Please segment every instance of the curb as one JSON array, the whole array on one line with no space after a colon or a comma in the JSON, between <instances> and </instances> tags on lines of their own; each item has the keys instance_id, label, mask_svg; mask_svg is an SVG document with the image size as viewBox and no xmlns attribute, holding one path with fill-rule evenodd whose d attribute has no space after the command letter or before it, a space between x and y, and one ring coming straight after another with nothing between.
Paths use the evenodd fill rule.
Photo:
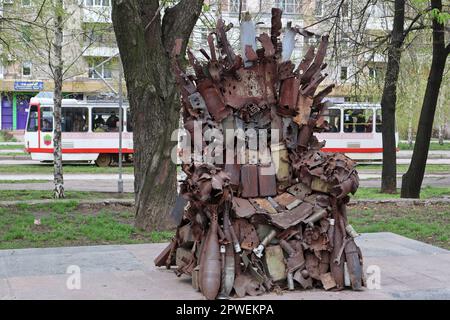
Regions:
<instances>
[{"instance_id":1,"label":"curb","mask_svg":"<svg viewBox=\"0 0 450 320\"><path fill-rule=\"evenodd\" d=\"M5 156L0 155L0 160L32 160L30 155L19 155L9 156L5 155Z\"/></svg>"},{"instance_id":2,"label":"curb","mask_svg":"<svg viewBox=\"0 0 450 320\"><path fill-rule=\"evenodd\" d=\"M4 207L15 206L21 204L27 204L31 205L38 204L42 204L65 203L76 202L80 205L113 205L134 206L134 199L116 199L112 198L110 199L99 199L87 200L67 199L55 200L51 199L35 200L22 200L4 201L0 201L0 207ZM446 204L450 204L450 198L431 198L429 199L366 199L350 200L348 206L370 204L385 204L408 205L423 205Z\"/></svg>"},{"instance_id":3,"label":"curb","mask_svg":"<svg viewBox=\"0 0 450 320\"><path fill-rule=\"evenodd\" d=\"M402 198L398 199L361 199L355 200L351 199L348 205L352 206L353 205L376 204L385 204L408 205L425 205L446 204L450 204L450 198L435 198L425 199Z\"/></svg>"},{"instance_id":4,"label":"curb","mask_svg":"<svg viewBox=\"0 0 450 320\"><path fill-rule=\"evenodd\" d=\"M20 200L4 201L0 201L0 207L8 207L23 204L33 205L38 204L44 204L65 203L69 203L76 202L80 205L117 205L130 206L134 206L134 199L115 199L96 199L90 200L68 199L64 199L56 200L52 199L34 200Z\"/></svg>"}]
</instances>

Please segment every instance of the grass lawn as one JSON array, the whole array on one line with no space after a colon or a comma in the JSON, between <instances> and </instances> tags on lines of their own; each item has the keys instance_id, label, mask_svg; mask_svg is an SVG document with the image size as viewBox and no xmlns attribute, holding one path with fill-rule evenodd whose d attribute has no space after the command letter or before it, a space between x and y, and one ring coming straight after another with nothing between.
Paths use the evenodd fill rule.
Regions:
<instances>
[{"instance_id":1,"label":"grass lawn","mask_svg":"<svg viewBox=\"0 0 450 320\"><path fill-rule=\"evenodd\" d=\"M5 132L6 131L0 131L0 142L17 142L16 138L12 137L14 136L10 134Z\"/></svg>"},{"instance_id":2,"label":"grass lawn","mask_svg":"<svg viewBox=\"0 0 450 320\"><path fill-rule=\"evenodd\" d=\"M349 221L357 231L362 233L383 232L392 232L403 236L421 241L444 248L450 249L450 205L405 206L399 206L387 204L382 205L371 205L370 207L361 205L354 206L350 206L348 213Z\"/></svg>"},{"instance_id":3,"label":"grass lawn","mask_svg":"<svg viewBox=\"0 0 450 320\"><path fill-rule=\"evenodd\" d=\"M134 208L119 205L111 206L87 206L80 205L75 201L30 206L23 204L12 207L0 207L0 249L39 247L72 246L83 245L144 243L153 242L165 242L175 235L173 231L144 232L134 228ZM350 205L348 212L349 221L358 232L391 232L445 248L450 249L450 206L446 205L411 206L399 206L387 204L366 206L362 205ZM40 225L34 225L34 219L40 219Z\"/></svg>"},{"instance_id":4,"label":"grass lawn","mask_svg":"<svg viewBox=\"0 0 450 320\"><path fill-rule=\"evenodd\" d=\"M450 165L442 164L428 164L425 169L425 173L427 174L431 174L436 173L434 174L443 173L450 173ZM356 168L358 171L363 172L367 172L371 171L376 172L381 172L382 168L382 164L358 164ZM397 174L401 174L405 173L408 169L409 165L403 164L398 164L397 167Z\"/></svg>"},{"instance_id":5,"label":"grass lawn","mask_svg":"<svg viewBox=\"0 0 450 320\"><path fill-rule=\"evenodd\" d=\"M27 180L0 180L0 184L13 184L36 183L44 183L49 181L51 180L38 180L40 179L35 180L31 180L25 179Z\"/></svg>"},{"instance_id":6,"label":"grass lawn","mask_svg":"<svg viewBox=\"0 0 450 320\"><path fill-rule=\"evenodd\" d=\"M23 200L33 200L52 199L52 191L42 190L0 190L0 200L6 201ZM126 193L120 194L116 193L98 192L72 191L65 191L66 199L72 200L71 199L75 200L84 199L82 200L91 199L121 198L129 199L134 197L134 193ZM56 199L55 203L59 201Z\"/></svg>"},{"instance_id":7,"label":"grass lawn","mask_svg":"<svg viewBox=\"0 0 450 320\"><path fill-rule=\"evenodd\" d=\"M36 164L24 165L0 165L0 173L17 173L21 174L32 173L53 174L53 164L40 164ZM64 173L110 173L114 174L118 173L118 167L98 167L92 164L64 164L63 167ZM134 167L128 164L123 167L123 173L128 173L132 174L134 171Z\"/></svg>"},{"instance_id":8,"label":"grass lawn","mask_svg":"<svg viewBox=\"0 0 450 320\"><path fill-rule=\"evenodd\" d=\"M434 143L430 143L430 147L429 150L449 150L450 152L450 143L445 143L442 145L438 144L440 143L432 142ZM411 148L408 143L400 142L398 145L399 149L402 150L412 150L414 149L414 145L413 144Z\"/></svg>"},{"instance_id":9,"label":"grass lawn","mask_svg":"<svg viewBox=\"0 0 450 320\"><path fill-rule=\"evenodd\" d=\"M24 146L22 145L0 145L0 150L15 150L17 149L24 150Z\"/></svg>"},{"instance_id":10,"label":"grass lawn","mask_svg":"<svg viewBox=\"0 0 450 320\"><path fill-rule=\"evenodd\" d=\"M77 201L31 206L24 204L13 207L0 207L0 249L43 247L70 246L107 244L124 244L158 242L164 242L169 240L174 236L174 231L148 232L141 231L134 228L134 210L130 207L117 206L92 208L87 208L78 205ZM34 225L34 219L40 219L40 225Z\"/></svg>"},{"instance_id":11,"label":"grass lawn","mask_svg":"<svg viewBox=\"0 0 450 320\"><path fill-rule=\"evenodd\" d=\"M2 152L1 154L0 152L0 157L3 156L29 156L29 154L25 152Z\"/></svg>"},{"instance_id":12,"label":"grass lawn","mask_svg":"<svg viewBox=\"0 0 450 320\"><path fill-rule=\"evenodd\" d=\"M352 198L357 199L385 199L400 198L400 190L398 190L396 194L388 194L380 193L379 188L360 187ZM428 186L421 189L420 199L438 198L445 196L450 197L450 187L430 187Z\"/></svg>"}]
</instances>

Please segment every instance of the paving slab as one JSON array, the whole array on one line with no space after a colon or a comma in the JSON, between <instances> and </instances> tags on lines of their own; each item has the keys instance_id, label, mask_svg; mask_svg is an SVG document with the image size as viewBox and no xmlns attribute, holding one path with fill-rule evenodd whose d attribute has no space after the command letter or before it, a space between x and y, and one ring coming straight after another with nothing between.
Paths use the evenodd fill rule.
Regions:
<instances>
[{"instance_id":1,"label":"paving slab","mask_svg":"<svg viewBox=\"0 0 450 320\"><path fill-rule=\"evenodd\" d=\"M153 266L153 260L167 244L160 244L114 245L75 247L26 249L12 250L0 250L0 299L149 299L204 300L203 296L191 288L191 279L186 276L177 277L172 270ZM306 291L284 292L280 294L271 293L258 297L245 297L250 300L265 298L269 300L326 299L337 299L341 300L356 299L450 299L450 251L390 233L372 233L363 235L356 239L364 254L364 269L369 279L374 270L379 270L380 289L366 289L361 292L346 291L332 292L315 289ZM80 289L69 286L74 276L72 267L80 271Z\"/></svg>"}]
</instances>

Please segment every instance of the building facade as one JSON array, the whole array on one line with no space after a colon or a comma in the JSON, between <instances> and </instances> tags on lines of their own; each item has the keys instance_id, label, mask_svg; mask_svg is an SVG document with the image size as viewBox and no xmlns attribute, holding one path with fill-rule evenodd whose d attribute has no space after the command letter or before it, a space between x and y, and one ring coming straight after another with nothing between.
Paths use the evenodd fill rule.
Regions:
<instances>
[{"instance_id":1,"label":"building facade","mask_svg":"<svg viewBox=\"0 0 450 320\"><path fill-rule=\"evenodd\" d=\"M240 42L239 13L249 12L257 27L257 33L265 32L270 33L271 7L280 7L283 11L283 28L290 22L295 26L306 28L318 35L308 38L298 35L291 59L298 64L309 46L316 45L321 35L332 30L329 53L327 71L329 75L323 86L332 82L338 84L330 98L338 103L350 99L352 85L357 81L362 81L355 76L363 64L365 69L363 81L376 77L384 63L384 54L351 54L351 42L357 21L353 17L355 3L350 0L265 0L206 0L204 10L191 36L190 45L195 49L207 47L207 36L214 27L218 17L222 16L227 23L232 23L233 27L228 33L229 38L236 51L240 51ZM113 95L118 87L118 51L112 27L111 14L111 0L65 0L64 5L69 17L64 25L64 39L63 56L67 73L63 85L64 96L86 100L93 97ZM37 52L23 49L17 50L7 50L4 45L1 49L0 72L0 91L1 97L0 120L0 129L20 130L25 128L29 99L41 91L53 91L53 82L46 58L45 47ZM0 9L3 28L8 18L12 24L15 17L24 15L35 16L43 0L1 0ZM389 21L383 18L387 9L379 6L374 6L368 9L364 32L383 33L390 28ZM45 38L41 38L25 28L14 31L20 35L19 42L27 45L30 37L34 37L33 43L45 42ZM339 16L337 20L328 18L332 16ZM17 36L11 47L15 47Z\"/></svg>"},{"instance_id":2,"label":"building facade","mask_svg":"<svg viewBox=\"0 0 450 320\"><path fill-rule=\"evenodd\" d=\"M84 100L101 96L113 95L118 87L118 51L112 27L111 14L111 0L69 0L64 2L65 10L68 18L64 26L63 56L64 64L64 73L63 96ZM5 30L11 30L12 26L16 25L15 34L10 37L11 48L2 47L0 65L0 91L1 97L0 120L0 130L20 130L25 129L29 100L40 91L52 91L54 87L46 53L49 48L45 46L45 40L40 34L39 30L28 30L27 25L18 26L13 22L18 15L31 17L36 15L42 0L2 0L1 8L2 22L1 27ZM18 34L22 43L18 43ZM30 48L37 48L34 53Z\"/></svg>"},{"instance_id":3,"label":"building facade","mask_svg":"<svg viewBox=\"0 0 450 320\"><path fill-rule=\"evenodd\" d=\"M242 54L239 42L240 31L239 16L249 12L255 24L257 35L263 32L270 33L271 8L276 7L283 9L282 23L284 30L289 22L294 26L298 26L314 33L314 36L307 38L300 35L296 36L295 47L291 57L292 61L299 64L310 45L317 46L321 35L328 33L330 37L328 55L325 60L328 65L325 72L329 74L322 87L334 82L337 86L330 95L330 99L337 102L343 102L352 99L352 89L356 84L371 86L375 79L381 80L385 63L385 54L380 54L381 50L377 51L376 41L373 41L373 49L371 49L371 37L382 36L387 34L391 27L391 8L383 3L375 3L365 8L365 1L360 3L350 0L223 0L217 1L209 0L205 11L197 23L192 36L191 45L196 49L208 47L207 40L208 33L214 28L214 23L218 17L222 16L226 23L232 22L233 26L228 34L231 45ZM367 42L363 48L360 42ZM358 48L352 45L358 42Z\"/></svg>"}]
</instances>

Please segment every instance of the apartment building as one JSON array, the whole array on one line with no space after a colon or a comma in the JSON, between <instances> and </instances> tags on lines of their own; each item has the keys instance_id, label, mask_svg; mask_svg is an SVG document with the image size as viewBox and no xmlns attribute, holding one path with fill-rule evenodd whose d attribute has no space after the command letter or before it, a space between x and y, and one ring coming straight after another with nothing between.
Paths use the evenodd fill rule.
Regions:
<instances>
[{"instance_id":1,"label":"apartment building","mask_svg":"<svg viewBox=\"0 0 450 320\"><path fill-rule=\"evenodd\" d=\"M353 16L356 4L353 0L265 0L205 0L205 9L197 23L191 38L190 45L195 49L207 47L207 35L214 27L216 19L220 16L228 23L232 23L233 27L228 34L231 44L240 52L239 34L239 13L249 12L257 26L257 33L270 32L271 7L280 7L283 11L282 23L284 28L289 21L295 26L306 27L318 35L328 32L336 21L328 17L338 16L338 31L331 34L333 41L330 45L327 71L329 75L324 85L332 82L338 85L331 95L331 99L337 102L348 101L358 68L364 65L368 80L377 76L385 62L384 55L376 54L352 55L350 41L354 37L355 21ZM79 99L88 99L102 95L110 95L118 86L118 53L111 21L111 0L65 0L65 9L70 16L64 27L65 46L63 48L64 59L68 68L63 87L64 94ZM1 97L0 120L0 129L24 129L29 99L40 91L51 91L53 86L45 56L43 52L23 54L10 53L3 47L1 52L0 69L0 91ZM12 19L18 15L35 15L42 0L1 0L0 13L3 17ZM382 33L391 28L385 13L388 9L382 4L368 8L365 32ZM320 36L305 38L298 35L294 51L291 58L296 64L300 61L309 45L317 45ZM16 31L22 34L21 42L27 43L27 29Z\"/></svg>"},{"instance_id":2,"label":"apartment building","mask_svg":"<svg viewBox=\"0 0 450 320\"><path fill-rule=\"evenodd\" d=\"M64 43L63 48L64 72L63 95L78 99L89 99L94 97L111 95L118 87L118 51L112 27L111 14L111 0L69 0L64 2L64 8L68 17L64 25ZM0 74L0 91L1 97L0 120L0 129L9 130L25 129L29 99L41 91L53 91L53 85L47 54L49 47L45 45L45 38L41 35L42 31L30 30L26 25L12 31L17 34L11 36L10 48L1 47ZM32 0L2 0L0 13L3 18L0 28L10 32L16 18L22 18L27 17L27 21L33 21L30 17L36 16L42 1Z\"/></svg>"},{"instance_id":3,"label":"apartment building","mask_svg":"<svg viewBox=\"0 0 450 320\"><path fill-rule=\"evenodd\" d=\"M385 64L385 55L368 50L364 54L352 52L352 42L362 40L371 42L369 35L385 34L391 27L391 20L387 14L390 10L389 6L383 3L378 3L367 8L363 8L365 1L358 3L352 0L278 0L209 0L207 9L197 23L192 36L191 45L197 49L207 47L207 36L214 26L214 21L221 15L226 22L231 22L234 26L228 33L230 41L236 51L240 52L239 37L240 33L239 22L239 13L249 12L256 25L257 34L264 32L270 33L271 7L277 7L283 9L282 23L284 29L288 22L313 32L317 35L306 39L300 35L296 35L296 45L290 60L299 63L310 45L317 45L322 34L329 33L331 38L326 61L328 65L326 71L329 75L323 85L331 83L338 84L330 96L333 101L342 102L349 100L355 83L369 82L378 77L382 76L382 69ZM363 18L357 15L360 6L364 13ZM367 33L364 37L359 36L361 32Z\"/></svg>"}]
</instances>

